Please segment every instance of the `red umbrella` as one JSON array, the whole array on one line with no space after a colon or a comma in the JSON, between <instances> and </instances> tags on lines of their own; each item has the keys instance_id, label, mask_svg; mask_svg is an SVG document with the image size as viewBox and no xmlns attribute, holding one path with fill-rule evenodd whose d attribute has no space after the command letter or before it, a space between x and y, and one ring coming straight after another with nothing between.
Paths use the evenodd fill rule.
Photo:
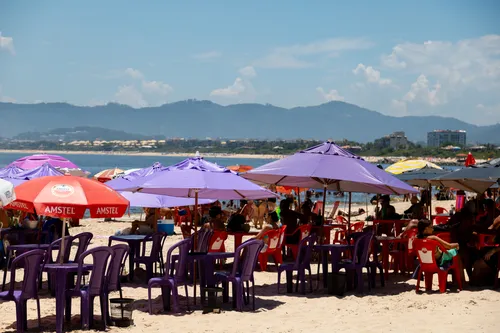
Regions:
<instances>
[{"instance_id":1,"label":"red umbrella","mask_svg":"<svg viewBox=\"0 0 500 333\"><path fill-rule=\"evenodd\" d=\"M466 159L465 164L466 167L473 165L477 164L476 163L475 159L472 154L473 153L469 152Z\"/></svg>"},{"instance_id":2,"label":"red umbrella","mask_svg":"<svg viewBox=\"0 0 500 333\"><path fill-rule=\"evenodd\" d=\"M129 205L129 201L108 186L94 180L73 176L48 176L30 180L16 187L16 199L4 208L33 212L35 211L40 215L64 218L74 218L78 219L83 218L86 210L89 209L91 218L116 217L120 217L124 215ZM65 234L65 223L63 223L63 227L62 238Z\"/></svg>"},{"instance_id":3,"label":"red umbrella","mask_svg":"<svg viewBox=\"0 0 500 333\"><path fill-rule=\"evenodd\" d=\"M226 168L235 172L241 173L246 172L253 169L253 167L248 165L231 165L233 166L229 166Z\"/></svg>"}]
</instances>

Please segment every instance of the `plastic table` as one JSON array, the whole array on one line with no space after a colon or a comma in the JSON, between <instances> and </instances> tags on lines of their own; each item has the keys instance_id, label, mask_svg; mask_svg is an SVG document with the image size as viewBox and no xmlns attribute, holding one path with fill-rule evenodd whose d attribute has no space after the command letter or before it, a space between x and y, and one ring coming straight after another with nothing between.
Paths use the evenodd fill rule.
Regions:
<instances>
[{"instance_id":1,"label":"plastic table","mask_svg":"<svg viewBox=\"0 0 500 333\"><path fill-rule=\"evenodd\" d=\"M128 277L130 281L133 281L134 275L134 260L136 255L140 257L140 252L141 244L147 236L145 235L121 235L117 236L109 236L108 246L111 246L112 240L116 241L125 242L129 245L129 273Z\"/></svg>"},{"instance_id":2,"label":"plastic table","mask_svg":"<svg viewBox=\"0 0 500 333\"><path fill-rule=\"evenodd\" d=\"M322 244L320 245L315 245L314 249L321 252L322 265L323 273L323 285L326 289L327 285L328 273L328 256L323 254L325 252L330 252L330 256L332 271L333 272L336 264L340 261L342 253L354 247L352 245L344 244ZM319 281L319 264L318 266L318 283Z\"/></svg>"},{"instance_id":3,"label":"plastic table","mask_svg":"<svg viewBox=\"0 0 500 333\"><path fill-rule=\"evenodd\" d=\"M55 286L56 292L56 333L62 333L64 329L64 317L66 296L67 282L68 274L78 272L78 263L67 263L59 264L55 263L53 264L45 264L45 270L50 273L54 273L56 278L56 282ZM92 269L92 265L83 265L83 271L86 272L90 271Z\"/></svg>"}]
</instances>

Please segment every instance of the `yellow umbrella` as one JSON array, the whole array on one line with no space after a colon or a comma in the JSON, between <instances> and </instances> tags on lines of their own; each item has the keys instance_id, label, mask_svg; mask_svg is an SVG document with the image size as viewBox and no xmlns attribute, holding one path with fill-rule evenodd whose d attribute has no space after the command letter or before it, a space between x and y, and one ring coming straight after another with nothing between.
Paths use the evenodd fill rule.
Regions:
<instances>
[{"instance_id":1,"label":"yellow umbrella","mask_svg":"<svg viewBox=\"0 0 500 333\"><path fill-rule=\"evenodd\" d=\"M425 167L430 168L438 169L442 169L441 167L431 162L425 160L417 159L405 159L393 164L385 169L386 172L394 174L400 174L404 172L421 169Z\"/></svg>"},{"instance_id":2,"label":"yellow umbrella","mask_svg":"<svg viewBox=\"0 0 500 333\"><path fill-rule=\"evenodd\" d=\"M94 175L94 179L96 179L101 182L104 182L108 181L112 179L116 176L123 173L125 171L123 170L118 168L114 168L112 169L107 169L100 172Z\"/></svg>"}]
</instances>

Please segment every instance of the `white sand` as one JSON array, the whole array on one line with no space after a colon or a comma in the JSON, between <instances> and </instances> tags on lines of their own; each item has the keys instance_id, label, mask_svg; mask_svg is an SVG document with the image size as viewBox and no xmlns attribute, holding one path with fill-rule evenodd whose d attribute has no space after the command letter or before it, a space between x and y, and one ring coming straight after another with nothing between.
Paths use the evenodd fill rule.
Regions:
<instances>
[{"instance_id":1,"label":"white sand","mask_svg":"<svg viewBox=\"0 0 500 333\"><path fill-rule=\"evenodd\" d=\"M178 315L167 313L159 313L162 307L159 288L153 291L155 315L150 316L147 312L147 289L145 284L127 284L123 286L124 296L136 299L134 315L135 327L127 328L110 328L110 332L160 332L171 331L194 332L323 332L335 330L349 332L470 332L500 332L500 306L499 308L500 295L497 291L487 290L468 290L457 292L422 294L415 294L415 281L408 276L392 275L385 288L379 287L361 296L351 292L342 298L328 295L321 289L304 296L297 294L285 294L284 277L280 295L276 293L277 273L271 263L268 272L256 272L257 312L252 312L248 309L242 313L231 310L230 305L225 305L225 311L221 314L202 314L198 299L197 306L193 307L193 288L189 289L191 306L196 310L190 313L186 311L183 287L179 289L182 313ZM95 235L90 247L107 245L107 237L119 229L127 228L130 223L118 222L101 222L89 219L81 221L81 226L70 230L73 235L83 231L91 231ZM44 289L41 293L41 312L44 331L55 331L55 300L49 297L44 283ZM0 304L0 332L15 332L15 309L13 301ZM79 315L79 300L75 299L73 303L73 314L71 329L78 333ZM36 327L36 302L28 301L29 328ZM172 236L167 239L167 247L181 239L181 236ZM228 251L233 250L233 241L231 236L225 244ZM410 205L407 203L394 203L398 211ZM448 207L451 202L439 202L441 206ZM98 302L96 300L95 313L100 313ZM313 265L313 274L316 275L316 265ZM434 288L438 290L436 278ZM136 278L140 278L142 274L136 274ZM176 228L176 232L180 234L180 230Z\"/></svg>"}]
</instances>

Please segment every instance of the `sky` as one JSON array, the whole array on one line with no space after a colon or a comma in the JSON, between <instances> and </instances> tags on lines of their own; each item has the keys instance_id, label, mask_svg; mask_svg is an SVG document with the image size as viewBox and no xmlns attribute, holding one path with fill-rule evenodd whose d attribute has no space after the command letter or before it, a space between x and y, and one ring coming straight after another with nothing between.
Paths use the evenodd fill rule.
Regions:
<instances>
[{"instance_id":1,"label":"sky","mask_svg":"<svg viewBox=\"0 0 500 333\"><path fill-rule=\"evenodd\" d=\"M284 107L316 105L335 100L356 104L391 116L443 115L482 125L500 122L500 1L493 0L349 1L317 0L301 1L218 1L125 1L56 1L0 0L0 101L20 103L61 102L90 106L116 102L139 108L189 99L210 100L224 105L239 103L267 103Z\"/></svg>"}]
</instances>

